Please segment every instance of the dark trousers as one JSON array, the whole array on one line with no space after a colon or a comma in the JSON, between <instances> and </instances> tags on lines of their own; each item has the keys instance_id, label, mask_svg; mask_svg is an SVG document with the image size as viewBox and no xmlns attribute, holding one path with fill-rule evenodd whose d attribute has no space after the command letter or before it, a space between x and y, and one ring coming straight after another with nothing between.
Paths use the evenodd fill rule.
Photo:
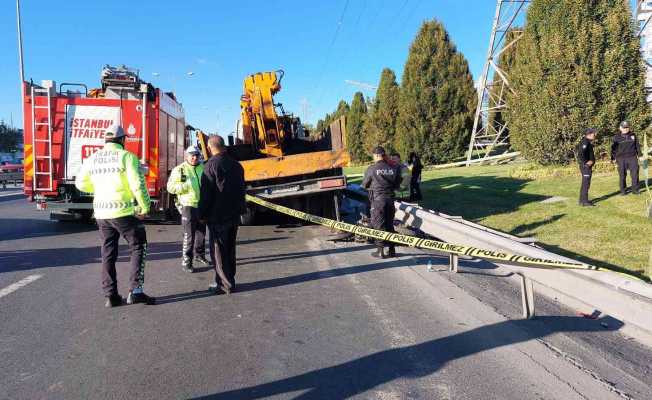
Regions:
<instances>
[{"instance_id":1,"label":"dark trousers","mask_svg":"<svg viewBox=\"0 0 652 400\"><path fill-rule=\"evenodd\" d=\"M617 159L618 170L619 174L619 178L620 192L625 195L626 191L626 182L627 170L630 173L632 182L631 191L638 194L639 188L639 170L638 159L634 156Z\"/></svg>"},{"instance_id":2,"label":"dark trousers","mask_svg":"<svg viewBox=\"0 0 652 400\"><path fill-rule=\"evenodd\" d=\"M410 186L410 195L409 200L412 201L418 200L422 200L422 196L420 187L419 176L413 176L411 177Z\"/></svg>"},{"instance_id":3,"label":"dark trousers","mask_svg":"<svg viewBox=\"0 0 652 400\"><path fill-rule=\"evenodd\" d=\"M391 232L395 232L393 224L395 212L394 202L394 198L382 198L380 199L374 199L371 203L371 226L375 229ZM375 242L377 247L383 247L385 242L381 240L376 240ZM387 243L391 247L393 247L393 243Z\"/></svg>"},{"instance_id":4,"label":"dark trousers","mask_svg":"<svg viewBox=\"0 0 652 400\"><path fill-rule=\"evenodd\" d=\"M186 206L184 206L181 213L182 215L183 237L182 248L182 266L192 267L193 263L193 258L198 256L205 257L205 240L206 226L199 221L199 217L198 208Z\"/></svg>"},{"instance_id":5,"label":"dark trousers","mask_svg":"<svg viewBox=\"0 0 652 400\"><path fill-rule=\"evenodd\" d=\"M113 219L98 219L97 222L102 240L102 246L101 250L102 260L102 286L105 296L110 296L118 293L117 285L116 268L115 264L118 257L118 248L120 235L124 238L128 244L131 252L130 267L130 289L142 288L144 283L144 274L145 260L147 249L147 244L146 231L143 222L132 216L126 216Z\"/></svg>"},{"instance_id":6,"label":"dark trousers","mask_svg":"<svg viewBox=\"0 0 652 400\"><path fill-rule=\"evenodd\" d=\"M236 242L238 226L235 222L226 226L222 225L209 224L208 227L210 231L209 239L210 253L211 259L215 268L216 275L215 280L218 285L231 290L235 289L236 261Z\"/></svg>"},{"instance_id":7,"label":"dark trousers","mask_svg":"<svg viewBox=\"0 0 652 400\"><path fill-rule=\"evenodd\" d=\"M587 166L585 165L580 166L580 171L582 176L580 192L579 201L580 204L589 203L588 193L590 188L592 176L592 167Z\"/></svg>"}]
</instances>

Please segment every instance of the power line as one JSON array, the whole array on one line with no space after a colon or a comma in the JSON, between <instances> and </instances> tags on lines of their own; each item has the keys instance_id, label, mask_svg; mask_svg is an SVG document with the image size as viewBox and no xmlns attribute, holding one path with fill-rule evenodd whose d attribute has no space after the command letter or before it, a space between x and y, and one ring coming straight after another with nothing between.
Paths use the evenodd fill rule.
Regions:
<instances>
[{"instance_id":1,"label":"power line","mask_svg":"<svg viewBox=\"0 0 652 400\"><path fill-rule=\"evenodd\" d=\"M318 83L317 87L320 92L318 97L317 104L321 104L321 101L323 96L322 83L325 72L327 67L330 60L330 56L335 43L339 35L350 0L346 0L343 10L341 14L335 31L326 54L325 60L322 66L321 71L319 75Z\"/></svg>"},{"instance_id":2,"label":"power line","mask_svg":"<svg viewBox=\"0 0 652 400\"><path fill-rule=\"evenodd\" d=\"M417 0L414 5L410 10L408 13L406 18L404 19L402 24L400 24L404 27L401 29L401 34L403 34L407 28L409 22L412 17L417 9L418 9L422 2L422 0Z\"/></svg>"}]
</instances>

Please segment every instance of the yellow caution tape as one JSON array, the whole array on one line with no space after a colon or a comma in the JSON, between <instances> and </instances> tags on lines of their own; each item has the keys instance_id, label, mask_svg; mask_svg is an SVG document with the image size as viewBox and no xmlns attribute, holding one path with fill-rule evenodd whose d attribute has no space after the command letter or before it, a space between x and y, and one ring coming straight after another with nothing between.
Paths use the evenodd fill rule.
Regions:
<instances>
[{"instance_id":1,"label":"yellow caution tape","mask_svg":"<svg viewBox=\"0 0 652 400\"><path fill-rule=\"evenodd\" d=\"M433 250L445 253L468 256L493 261L520 265L529 267L575 269L584 270L598 270L599 268L588 264L576 263L530 257L511 254L505 252L489 250L468 246L449 243L379 230L351 224L317 216L272 203L251 195L246 195L246 200L275 211L300 219L331 228L371 238L409 246L417 248Z\"/></svg>"}]
</instances>

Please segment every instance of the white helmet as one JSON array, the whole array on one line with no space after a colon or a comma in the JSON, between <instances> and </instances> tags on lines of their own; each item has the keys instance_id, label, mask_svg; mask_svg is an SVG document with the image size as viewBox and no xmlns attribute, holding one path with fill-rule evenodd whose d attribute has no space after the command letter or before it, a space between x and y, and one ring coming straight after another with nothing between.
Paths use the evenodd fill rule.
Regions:
<instances>
[{"instance_id":1,"label":"white helmet","mask_svg":"<svg viewBox=\"0 0 652 400\"><path fill-rule=\"evenodd\" d=\"M105 139L114 139L126 136L126 134L124 130L119 124L115 123L105 130Z\"/></svg>"},{"instance_id":2,"label":"white helmet","mask_svg":"<svg viewBox=\"0 0 652 400\"><path fill-rule=\"evenodd\" d=\"M194 145L190 145L185 151L186 154L193 155L200 155L201 152L200 151L197 146Z\"/></svg>"}]
</instances>

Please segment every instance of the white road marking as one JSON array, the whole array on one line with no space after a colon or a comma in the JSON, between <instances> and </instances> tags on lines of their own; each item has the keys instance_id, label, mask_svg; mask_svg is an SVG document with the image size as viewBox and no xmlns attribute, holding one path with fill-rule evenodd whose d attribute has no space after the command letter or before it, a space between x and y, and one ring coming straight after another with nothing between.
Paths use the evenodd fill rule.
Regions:
<instances>
[{"instance_id":1,"label":"white road marking","mask_svg":"<svg viewBox=\"0 0 652 400\"><path fill-rule=\"evenodd\" d=\"M17 195L23 194L22 190L17 192L13 192L0 194L0 197L16 196Z\"/></svg>"},{"instance_id":2,"label":"white road marking","mask_svg":"<svg viewBox=\"0 0 652 400\"><path fill-rule=\"evenodd\" d=\"M25 278L4 288L0 290L0 298L1 298L39 279L43 276L41 275L30 275Z\"/></svg>"}]
</instances>

